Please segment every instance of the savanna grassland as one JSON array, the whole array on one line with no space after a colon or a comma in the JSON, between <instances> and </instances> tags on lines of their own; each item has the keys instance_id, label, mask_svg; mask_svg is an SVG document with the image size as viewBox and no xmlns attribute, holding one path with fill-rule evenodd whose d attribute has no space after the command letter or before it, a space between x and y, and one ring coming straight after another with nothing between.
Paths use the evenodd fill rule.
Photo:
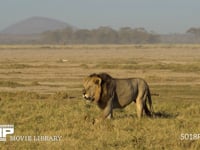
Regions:
<instances>
[{"instance_id":1,"label":"savanna grassland","mask_svg":"<svg viewBox=\"0 0 200 150\"><path fill-rule=\"evenodd\" d=\"M200 149L200 139L189 140L188 134L200 134L200 45L95 45L91 46L87 45L73 46L30 46L2 45L0 48L0 125L13 124L15 128L15 133L11 136L62 136L61 141L10 141L7 135L7 142L0 142L0 149L48 149L85 150L118 150L163 149L176 149L178 150L189 149L193 150ZM149 118L145 117L140 120L137 119L134 103L121 110L114 110L114 119L93 124L94 120L101 112L96 105L85 102L82 97L82 79L86 76L95 72L106 72L117 78L138 77L144 78L149 84L152 93L153 105L155 113L155 118Z\"/></svg>"}]
</instances>

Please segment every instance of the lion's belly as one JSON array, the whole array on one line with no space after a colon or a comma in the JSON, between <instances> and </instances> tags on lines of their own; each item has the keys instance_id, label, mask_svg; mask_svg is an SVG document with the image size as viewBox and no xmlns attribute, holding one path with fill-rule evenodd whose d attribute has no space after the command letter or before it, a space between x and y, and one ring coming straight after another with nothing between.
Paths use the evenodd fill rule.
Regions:
<instances>
[{"instance_id":1,"label":"lion's belly","mask_svg":"<svg viewBox=\"0 0 200 150\"><path fill-rule=\"evenodd\" d=\"M115 103L114 108L118 108L127 106L129 104L136 99L137 95L138 88L137 87L137 82L135 83L129 81L131 80L125 80L121 79L116 82L117 84L116 88L116 92Z\"/></svg>"}]
</instances>

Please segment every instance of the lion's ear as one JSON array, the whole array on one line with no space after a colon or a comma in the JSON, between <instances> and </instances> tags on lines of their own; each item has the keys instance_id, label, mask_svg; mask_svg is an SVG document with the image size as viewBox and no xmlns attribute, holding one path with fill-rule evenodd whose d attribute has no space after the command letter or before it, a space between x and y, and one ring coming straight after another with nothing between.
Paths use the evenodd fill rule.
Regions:
<instances>
[{"instance_id":1,"label":"lion's ear","mask_svg":"<svg viewBox=\"0 0 200 150\"><path fill-rule=\"evenodd\" d=\"M95 84L100 85L101 85L102 79L98 77L97 78L93 78L95 79L93 80Z\"/></svg>"}]
</instances>

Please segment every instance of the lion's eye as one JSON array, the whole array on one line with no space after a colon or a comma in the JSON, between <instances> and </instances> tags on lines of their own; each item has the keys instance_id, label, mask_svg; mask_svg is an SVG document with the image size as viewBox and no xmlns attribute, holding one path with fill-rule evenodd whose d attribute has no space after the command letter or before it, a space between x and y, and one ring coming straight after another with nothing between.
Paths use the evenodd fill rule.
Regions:
<instances>
[{"instance_id":1,"label":"lion's eye","mask_svg":"<svg viewBox=\"0 0 200 150\"><path fill-rule=\"evenodd\" d=\"M92 91L93 86L87 86L89 87L85 90L88 91Z\"/></svg>"}]
</instances>

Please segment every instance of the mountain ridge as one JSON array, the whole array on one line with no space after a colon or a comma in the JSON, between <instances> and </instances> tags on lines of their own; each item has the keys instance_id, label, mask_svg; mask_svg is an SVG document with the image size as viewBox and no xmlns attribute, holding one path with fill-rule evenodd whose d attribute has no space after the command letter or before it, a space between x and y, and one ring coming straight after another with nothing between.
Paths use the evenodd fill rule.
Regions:
<instances>
[{"instance_id":1,"label":"mountain ridge","mask_svg":"<svg viewBox=\"0 0 200 150\"><path fill-rule=\"evenodd\" d=\"M28 18L13 24L9 26L1 31L0 30L0 34L12 34L16 35L17 34L25 35L30 34L39 34L48 31L61 30L68 27L76 28L71 25L63 21L62 21L55 19L44 17L37 16L33 16L33 17Z\"/></svg>"}]
</instances>

